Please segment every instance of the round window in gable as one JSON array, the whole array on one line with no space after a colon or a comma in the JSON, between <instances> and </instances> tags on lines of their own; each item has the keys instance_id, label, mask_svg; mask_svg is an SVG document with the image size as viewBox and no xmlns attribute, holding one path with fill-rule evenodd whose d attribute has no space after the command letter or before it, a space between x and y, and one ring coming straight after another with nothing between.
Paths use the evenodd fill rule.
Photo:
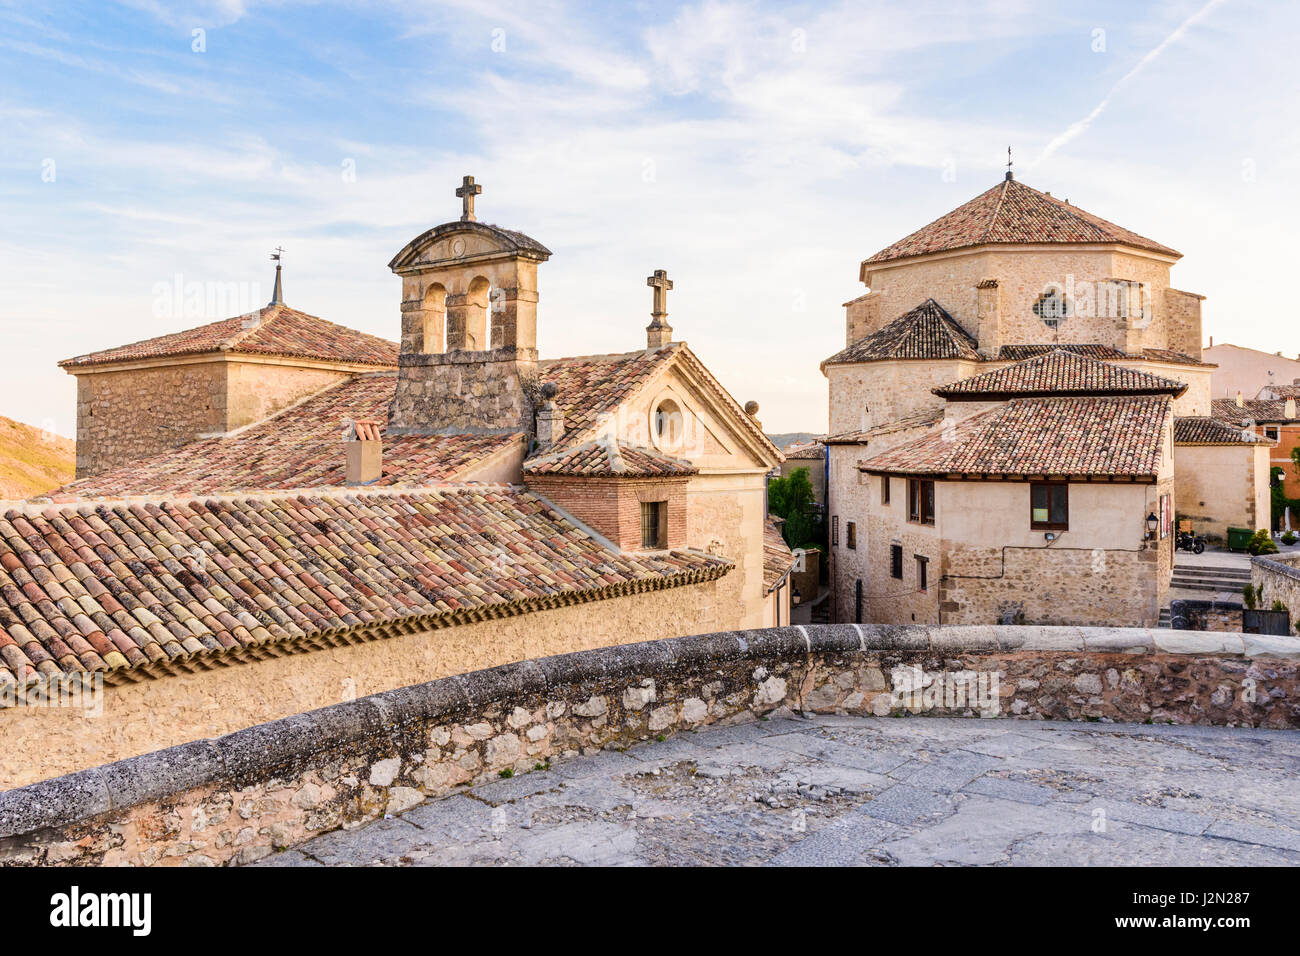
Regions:
<instances>
[{"instance_id":1,"label":"round window in gable","mask_svg":"<svg viewBox=\"0 0 1300 956\"><path fill-rule=\"evenodd\" d=\"M1069 300L1056 289L1048 289L1037 299L1032 308L1035 315L1039 317L1048 327L1053 329L1057 328L1062 320L1070 317L1073 313L1073 307Z\"/></svg>"},{"instance_id":2,"label":"round window in gable","mask_svg":"<svg viewBox=\"0 0 1300 956\"><path fill-rule=\"evenodd\" d=\"M684 422L683 415L678 405L670 399L665 399L658 404L652 414L652 425L654 444L662 450L673 450L681 445L684 434Z\"/></svg>"}]
</instances>

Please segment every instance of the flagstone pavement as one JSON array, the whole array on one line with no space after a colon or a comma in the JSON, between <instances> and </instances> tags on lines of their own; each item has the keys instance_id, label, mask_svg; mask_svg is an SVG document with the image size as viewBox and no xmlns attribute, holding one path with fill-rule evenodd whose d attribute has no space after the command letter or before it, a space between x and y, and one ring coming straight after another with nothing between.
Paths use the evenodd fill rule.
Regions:
<instances>
[{"instance_id":1,"label":"flagstone pavement","mask_svg":"<svg viewBox=\"0 0 1300 956\"><path fill-rule=\"evenodd\" d=\"M544 769L488 782L354 829L334 831L261 861L258 865L1149 865L1300 864L1300 732L1233 728L1046 722L1004 719L792 717L702 729L616 751L558 761Z\"/></svg>"}]
</instances>

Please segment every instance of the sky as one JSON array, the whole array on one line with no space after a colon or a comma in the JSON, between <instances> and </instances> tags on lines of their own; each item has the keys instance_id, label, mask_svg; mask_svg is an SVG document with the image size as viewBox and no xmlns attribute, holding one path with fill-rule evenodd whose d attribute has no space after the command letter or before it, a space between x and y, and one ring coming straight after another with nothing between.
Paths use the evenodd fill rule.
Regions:
<instances>
[{"instance_id":1,"label":"sky","mask_svg":"<svg viewBox=\"0 0 1300 956\"><path fill-rule=\"evenodd\" d=\"M482 183L478 219L529 233L554 252L540 272L539 341L543 358L643 348L655 268L670 273L669 322L740 402L757 399L768 432L826 430L828 390L817 364L843 346L843 303L861 294L859 261L997 183L1011 145L1018 179L1184 252L1172 284L1204 295L1205 336L1290 355L1300 352L1300 321L1277 297L1294 275L1300 116L1294 37L1300 30L1300 4L1243 0L1089 3L1072 2L614 3L377 0L337 3L233 0L0 3L0 414L70 436L75 432L75 379L56 367L57 360L242 313L267 302L274 277L269 252L282 245L286 301L296 309L396 340L401 286L386 264L415 235L460 215L454 191L466 173Z\"/></svg>"}]
</instances>

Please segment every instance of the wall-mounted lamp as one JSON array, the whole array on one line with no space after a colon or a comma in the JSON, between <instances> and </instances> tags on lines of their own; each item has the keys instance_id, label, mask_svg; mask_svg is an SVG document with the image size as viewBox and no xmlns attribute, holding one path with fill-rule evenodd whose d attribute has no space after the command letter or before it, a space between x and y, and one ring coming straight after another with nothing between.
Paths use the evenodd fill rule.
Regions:
<instances>
[{"instance_id":1,"label":"wall-mounted lamp","mask_svg":"<svg viewBox=\"0 0 1300 956\"><path fill-rule=\"evenodd\" d=\"M1146 518L1147 530L1147 540L1153 540L1156 536L1159 524L1159 518L1154 512L1150 512Z\"/></svg>"}]
</instances>

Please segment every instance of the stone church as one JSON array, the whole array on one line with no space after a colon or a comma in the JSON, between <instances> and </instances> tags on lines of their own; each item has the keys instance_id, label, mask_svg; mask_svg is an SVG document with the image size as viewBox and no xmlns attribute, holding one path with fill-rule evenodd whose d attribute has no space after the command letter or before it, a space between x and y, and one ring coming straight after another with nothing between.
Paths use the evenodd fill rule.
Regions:
<instances>
[{"instance_id":1,"label":"stone church","mask_svg":"<svg viewBox=\"0 0 1300 956\"><path fill-rule=\"evenodd\" d=\"M1181 253L1016 180L1010 171L996 186L863 261L858 278L869 290L846 304L846 347L820 365L829 385L829 502L834 620L904 624L1156 624L1170 582L1176 520L1190 520L1198 531L1220 537L1228 526L1268 527L1269 438L1215 414L1210 391L1211 364L1201 358L1201 296L1172 287L1170 273Z\"/></svg>"},{"instance_id":2,"label":"stone church","mask_svg":"<svg viewBox=\"0 0 1300 956\"><path fill-rule=\"evenodd\" d=\"M482 188L467 176L459 190L462 216L416 236L388 264L400 280L400 346L290 308L278 264L273 301L254 313L61 362L78 383L78 480L49 496L4 505L0 531L0 690L104 677L112 721L96 726L78 709L0 708L0 789L346 700L488 666L587 648L687 634L788 623L791 552L774 544L765 512L766 475L783 460L756 418L757 404L739 404L668 324L669 277L660 269L647 278L653 305L644 339L619 354L543 358L538 347L538 270L552 253L535 238L477 220L474 206ZM521 762L532 744L519 740Z\"/></svg>"}]
</instances>

